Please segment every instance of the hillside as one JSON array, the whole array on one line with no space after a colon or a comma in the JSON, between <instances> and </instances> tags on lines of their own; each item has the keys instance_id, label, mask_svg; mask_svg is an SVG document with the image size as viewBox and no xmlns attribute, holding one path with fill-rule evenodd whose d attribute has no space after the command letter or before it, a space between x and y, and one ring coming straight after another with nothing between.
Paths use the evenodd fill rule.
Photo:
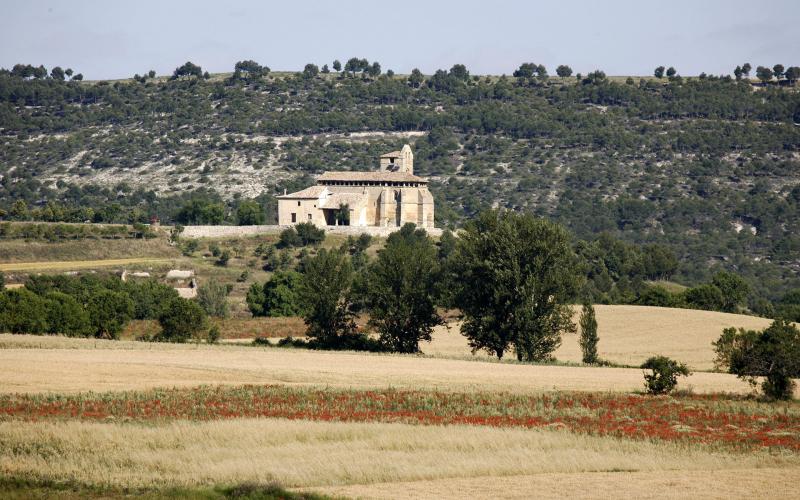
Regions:
<instances>
[{"instance_id":1,"label":"hillside","mask_svg":"<svg viewBox=\"0 0 800 500\"><path fill-rule=\"evenodd\" d=\"M673 249L681 261L675 279L684 284L696 284L723 267L747 276L760 295L773 300L800 283L800 126L800 95L794 87L756 87L726 78L610 79L596 72L583 78L522 78L471 76L459 65L416 81L405 77L273 74L256 78L211 77L107 82L64 82L51 79L24 80L7 72L0 74L0 205L11 217L108 222L146 221L155 214L163 221L197 222L181 209L190 198L224 203L224 220L236 222L235 208L245 199L256 198L269 218L274 215L274 194L310 183L312 176L328 169L371 169L374 156L408 142L414 147L418 174L431 177L438 226L458 226L489 205L530 211L566 224L579 238L590 239L603 231L636 243L661 243ZM13 204L25 200L24 212Z\"/></svg>"}]
</instances>

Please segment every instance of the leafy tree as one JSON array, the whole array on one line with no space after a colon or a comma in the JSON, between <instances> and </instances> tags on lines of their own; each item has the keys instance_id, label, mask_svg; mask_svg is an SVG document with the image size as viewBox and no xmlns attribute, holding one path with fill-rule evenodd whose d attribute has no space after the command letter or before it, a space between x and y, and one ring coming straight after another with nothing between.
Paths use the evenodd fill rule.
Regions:
<instances>
[{"instance_id":1,"label":"leafy tree","mask_svg":"<svg viewBox=\"0 0 800 500\"><path fill-rule=\"evenodd\" d=\"M677 73L677 72L674 67L669 67L666 71L666 75L669 79L670 78L674 77Z\"/></svg>"},{"instance_id":2,"label":"leafy tree","mask_svg":"<svg viewBox=\"0 0 800 500\"><path fill-rule=\"evenodd\" d=\"M332 66L334 70L338 72L341 71L342 67L341 62L338 60L334 60Z\"/></svg>"},{"instance_id":3,"label":"leafy tree","mask_svg":"<svg viewBox=\"0 0 800 500\"><path fill-rule=\"evenodd\" d=\"M302 240L298 234L297 229L294 226L287 228L280 233L279 238L278 246L282 248L289 248L302 246L303 244Z\"/></svg>"},{"instance_id":4,"label":"leafy tree","mask_svg":"<svg viewBox=\"0 0 800 500\"><path fill-rule=\"evenodd\" d=\"M217 225L223 223L225 212L225 208L223 204L199 198L195 198L184 204L177 214L176 220L182 224L191 225L195 224L204 225Z\"/></svg>"},{"instance_id":5,"label":"leafy tree","mask_svg":"<svg viewBox=\"0 0 800 500\"><path fill-rule=\"evenodd\" d=\"M149 70L148 75L149 79L150 77L151 79L156 77L156 72L153 70Z\"/></svg>"},{"instance_id":6,"label":"leafy tree","mask_svg":"<svg viewBox=\"0 0 800 500\"><path fill-rule=\"evenodd\" d=\"M229 309L227 299L229 291L227 286L212 278L205 284L198 288L196 300L198 304L208 316L223 318L228 317Z\"/></svg>"},{"instance_id":7,"label":"leafy tree","mask_svg":"<svg viewBox=\"0 0 800 500\"><path fill-rule=\"evenodd\" d=\"M773 72L769 67L758 66L756 70L756 77L764 83L771 81L773 77Z\"/></svg>"},{"instance_id":8,"label":"leafy tree","mask_svg":"<svg viewBox=\"0 0 800 500\"><path fill-rule=\"evenodd\" d=\"M316 77L319 73L319 69L317 65L310 63L305 65L303 72L303 78L308 79L312 79Z\"/></svg>"},{"instance_id":9,"label":"leafy tree","mask_svg":"<svg viewBox=\"0 0 800 500\"><path fill-rule=\"evenodd\" d=\"M294 271L278 271L266 282L262 286L255 283L251 286L246 298L249 309L254 316L268 316L275 317L298 316L302 314L303 308L299 297L302 275Z\"/></svg>"},{"instance_id":10,"label":"leafy tree","mask_svg":"<svg viewBox=\"0 0 800 500\"><path fill-rule=\"evenodd\" d=\"M264 224L265 220L264 211L259 203L253 200L246 200L241 202L237 208L237 221L239 226L252 225L259 225Z\"/></svg>"},{"instance_id":11,"label":"leafy tree","mask_svg":"<svg viewBox=\"0 0 800 500\"><path fill-rule=\"evenodd\" d=\"M5 276L3 272L0 272L0 292L1 294L3 290L4 291L6 283L5 278Z\"/></svg>"},{"instance_id":12,"label":"leafy tree","mask_svg":"<svg viewBox=\"0 0 800 500\"><path fill-rule=\"evenodd\" d=\"M712 284L718 288L722 295L722 299L721 310L727 312L736 312L737 307L745 300L750 290L748 283L744 279L737 275L729 272L719 272L712 278Z\"/></svg>"},{"instance_id":13,"label":"leafy tree","mask_svg":"<svg viewBox=\"0 0 800 500\"><path fill-rule=\"evenodd\" d=\"M772 69L774 75L776 79L780 80L784 75L785 67L781 64L775 64Z\"/></svg>"},{"instance_id":14,"label":"leafy tree","mask_svg":"<svg viewBox=\"0 0 800 500\"><path fill-rule=\"evenodd\" d=\"M263 286L258 283L252 283L250 286L246 295L246 302L251 313L254 317L265 316L267 315L264 309L265 295L263 290Z\"/></svg>"},{"instance_id":15,"label":"leafy tree","mask_svg":"<svg viewBox=\"0 0 800 500\"><path fill-rule=\"evenodd\" d=\"M734 74L736 81L741 80L741 79L743 72L742 67L737 65L735 69L734 70Z\"/></svg>"},{"instance_id":16,"label":"leafy tree","mask_svg":"<svg viewBox=\"0 0 800 500\"><path fill-rule=\"evenodd\" d=\"M309 222L297 224L294 226L302 246L315 245L322 243L325 239L325 230Z\"/></svg>"},{"instance_id":17,"label":"leafy tree","mask_svg":"<svg viewBox=\"0 0 800 500\"><path fill-rule=\"evenodd\" d=\"M455 64L450 68L449 74L459 80L463 81L467 81L469 78L469 73L465 65L461 64Z\"/></svg>"},{"instance_id":18,"label":"leafy tree","mask_svg":"<svg viewBox=\"0 0 800 500\"><path fill-rule=\"evenodd\" d=\"M329 74L330 72L330 70L327 64L324 64L321 69L321 73L325 74Z\"/></svg>"},{"instance_id":19,"label":"leafy tree","mask_svg":"<svg viewBox=\"0 0 800 500\"><path fill-rule=\"evenodd\" d=\"M196 65L189 61L183 65L176 68L173 73L171 79L175 80L184 77L189 77L193 76L199 79L203 77L203 72L201 67Z\"/></svg>"},{"instance_id":20,"label":"leafy tree","mask_svg":"<svg viewBox=\"0 0 800 500\"><path fill-rule=\"evenodd\" d=\"M368 73L371 77L375 78L381 74L381 65L376 61L372 63L372 64L368 69Z\"/></svg>"},{"instance_id":21,"label":"leafy tree","mask_svg":"<svg viewBox=\"0 0 800 500\"><path fill-rule=\"evenodd\" d=\"M777 399L792 399L794 384L792 378L800 377L800 330L790 322L780 319L774 321L769 327L762 331L728 328L724 330L720 338L713 343L716 356L716 366L749 381L754 386L757 382L756 377L764 377L761 388L767 396Z\"/></svg>"},{"instance_id":22,"label":"leafy tree","mask_svg":"<svg viewBox=\"0 0 800 500\"><path fill-rule=\"evenodd\" d=\"M419 88L424 81L424 77L419 69L414 68L411 73L408 79L409 85L413 88Z\"/></svg>"},{"instance_id":23,"label":"leafy tree","mask_svg":"<svg viewBox=\"0 0 800 500\"><path fill-rule=\"evenodd\" d=\"M47 321L49 333L56 334L61 334L73 337L76 336L81 337L91 335L91 325L89 317L87 313L74 297L59 291L52 291L43 296L47 303Z\"/></svg>"},{"instance_id":24,"label":"leafy tree","mask_svg":"<svg viewBox=\"0 0 800 500\"><path fill-rule=\"evenodd\" d=\"M690 307L705 310L718 311L723 310L724 306L726 300L721 290L716 286L712 284L704 284L689 289L684 293L684 297L687 303Z\"/></svg>"},{"instance_id":25,"label":"leafy tree","mask_svg":"<svg viewBox=\"0 0 800 500\"><path fill-rule=\"evenodd\" d=\"M560 344L562 331L575 331L568 302L577 288L576 259L570 246L568 233L560 226L533 216L506 211L488 211L480 214L477 219L468 223L458 241L459 274L462 284L458 294L458 302L465 316L461 331L468 339L473 350L485 349L501 358L507 349L513 347L519 360L535 361L548 359Z\"/></svg>"},{"instance_id":26,"label":"leafy tree","mask_svg":"<svg viewBox=\"0 0 800 500\"><path fill-rule=\"evenodd\" d=\"M378 331L382 343L392 351L406 353L419 352L419 341L430 341L433 328L444 323L436 311L438 271L437 249L423 228L417 229L414 224L405 224L400 231L390 234L385 247L379 252L377 260L369 269L369 294L370 324Z\"/></svg>"},{"instance_id":27,"label":"leafy tree","mask_svg":"<svg viewBox=\"0 0 800 500\"><path fill-rule=\"evenodd\" d=\"M236 79L242 78L248 80L255 80L269 73L270 69L266 66L262 66L258 63L252 60L247 60L243 61L240 61L235 64L233 77Z\"/></svg>"},{"instance_id":28,"label":"leafy tree","mask_svg":"<svg viewBox=\"0 0 800 500\"><path fill-rule=\"evenodd\" d=\"M749 77L752 67L750 63L746 63L742 65L742 72L745 77Z\"/></svg>"},{"instance_id":29,"label":"leafy tree","mask_svg":"<svg viewBox=\"0 0 800 500\"><path fill-rule=\"evenodd\" d=\"M665 69L664 66L658 66L654 71L654 76L657 78L663 78Z\"/></svg>"},{"instance_id":30,"label":"leafy tree","mask_svg":"<svg viewBox=\"0 0 800 500\"><path fill-rule=\"evenodd\" d=\"M226 249L221 251L216 262L216 265L224 267L226 267L231 257L231 253L230 250Z\"/></svg>"},{"instance_id":31,"label":"leafy tree","mask_svg":"<svg viewBox=\"0 0 800 500\"><path fill-rule=\"evenodd\" d=\"M63 69L59 66L57 66L51 69L51 77L55 80L64 81L65 79L65 73Z\"/></svg>"},{"instance_id":32,"label":"leafy tree","mask_svg":"<svg viewBox=\"0 0 800 500\"><path fill-rule=\"evenodd\" d=\"M687 366L683 364L664 356L656 356L648 358L640 367L645 370L651 370L650 373L645 372L644 376L645 380L645 386L648 393L656 395L669 393L677 386L677 376L689 376L690 372Z\"/></svg>"},{"instance_id":33,"label":"leafy tree","mask_svg":"<svg viewBox=\"0 0 800 500\"><path fill-rule=\"evenodd\" d=\"M159 318L159 323L162 329L162 331L156 340L182 343L193 338L199 338L199 334L207 329L207 318L206 314L199 304L193 301L178 297L173 299L166 304Z\"/></svg>"},{"instance_id":34,"label":"leafy tree","mask_svg":"<svg viewBox=\"0 0 800 500\"><path fill-rule=\"evenodd\" d=\"M130 281L125 284L124 292L131 298L134 305L133 319L156 319L160 316L161 310L166 303L173 298L178 297L178 293L173 287L160 283L155 280L149 279L141 281ZM197 240L187 240L190 242L197 244Z\"/></svg>"},{"instance_id":35,"label":"leafy tree","mask_svg":"<svg viewBox=\"0 0 800 500\"><path fill-rule=\"evenodd\" d=\"M557 75L562 78L566 78L571 76L572 74L572 70L570 66L566 65L559 65L556 70Z\"/></svg>"},{"instance_id":36,"label":"leafy tree","mask_svg":"<svg viewBox=\"0 0 800 500\"><path fill-rule=\"evenodd\" d=\"M304 306L303 318L308 328L307 335L323 348L337 348L347 343L347 337L353 335L356 331L351 304L351 291L353 280L353 271L349 258L344 252L321 249L315 257L307 259L299 290L300 301Z\"/></svg>"},{"instance_id":37,"label":"leafy tree","mask_svg":"<svg viewBox=\"0 0 800 500\"><path fill-rule=\"evenodd\" d=\"M787 68L784 74L785 78L791 83L794 84L800 77L800 67L794 66Z\"/></svg>"},{"instance_id":38,"label":"leafy tree","mask_svg":"<svg viewBox=\"0 0 800 500\"><path fill-rule=\"evenodd\" d=\"M117 339L121 331L134 314L134 303L126 293L104 289L101 289L92 294L87 305L87 311L90 317L92 330L97 338Z\"/></svg>"},{"instance_id":39,"label":"leafy tree","mask_svg":"<svg viewBox=\"0 0 800 500\"><path fill-rule=\"evenodd\" d=\"M79 73L75 75L71 78L71 80L78 81L82 81L83 79L83 75L80 73Z\"/></svg>"},{"instance_id":40,"label":"leafy tree","mask_svg":"<svg viewBox=\"0 0 800 500\"><path fill-rule=\"evenodd\" d=\"M0 294L0 331L21 334L41 334L48 332L47 315L47 305L44 299L25 288L6 290Z\"/></svg>"},{"instance_id":41,"label":"leafy tree","mask_svg":"<svg viewBox=\"0 0 800 500\"><path fill-rule=\"evenodd\" d=\"M588 302L583 305L579 322L580 324L580 345L582 353L582 360L584 363L591 364L597 363L598 359L597 345L599 340L597 330L597 324L594 307Z\"/></svg>"}]
</instances>

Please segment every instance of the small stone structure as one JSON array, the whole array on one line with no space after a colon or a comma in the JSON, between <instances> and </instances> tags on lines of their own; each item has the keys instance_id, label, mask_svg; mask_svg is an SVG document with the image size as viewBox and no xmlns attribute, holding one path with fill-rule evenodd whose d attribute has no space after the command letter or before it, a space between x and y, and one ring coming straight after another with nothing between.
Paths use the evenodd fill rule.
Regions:
<instances>
[{"instance_id":1,"label":"small stone structure","mask_svg":"<svg viewBox=\"0 0 800 500\"><path fill-rule=\"evenodd\" d=\"M342 226L399 228L408 222L429 230L434 227L434 203L426 179L413 175L413 153L407 143L401 150L381 155L378 171L328 171L319 176L315 185L294 193L278 196L278 225L286 226L308 221L320 227Z\"/></svg>"}]
</instances>

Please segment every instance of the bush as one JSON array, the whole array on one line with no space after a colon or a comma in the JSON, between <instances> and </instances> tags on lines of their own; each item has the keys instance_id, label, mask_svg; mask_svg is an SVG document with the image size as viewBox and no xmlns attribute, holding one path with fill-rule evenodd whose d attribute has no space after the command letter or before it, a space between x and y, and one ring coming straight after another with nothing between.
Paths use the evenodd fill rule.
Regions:
<instances>
[{"instance_id":1,"label":"bush","mask_svg":"<svg viewBox=\"0 0 800 500\"><path fill-rule=\"evenodd\" d=\"M291 227L284 230L280 233L278 246L281 248L290 248L300 246L303 244L295 228Z\"/></svg>"},{"instance_id":2,"label":"bush","mask_svg":"<svg viewBox=\"0 0 800 500\"><path fill-rule=\"evenodd\" d=\"M182 343L193 338L198 338L200 332L206 329L207 318L205 312L196 302L178 297L170 301L165 307L159 319L162 331L157 340Z\"/></svg>"},{"instance_id":3,"label":"bush","mask_svg":"<svg viewBox=\"0 0 800 500\"><path fill-rule=\"evenodd\" d=\"M683 364L664 356L657 356L647 359L641 368L647 370L651 370L651 373L644 372L645 386L648 393L656 395L661 394L666 394L672 391L677 385L677 377L690 375L689 369Z\"/></svg>"},{"instance_id":4,"label":"bush","mask_svg":"<svg viewBox=\"0 0 800 500\"><path fill-rule=\"evenodd\" d=\"M209 329L207 335L207 342L210 344L216 344L221 336L220 328L216 325L212 325Z\"/></svg>"},{"instance_id":5,"label":"bush","mask_svg":"<svg viewBox=\"0 0 800 500\"><path fill-rule=\"evenodd\" d=\"M214 279L210 279L207 283L199 288L197 294L197 302L207 315L216 317L225 318L228 316L228 306L227 297L229 292L227 286L223 285Z\"/></svg>"},{"instance_id":6,"label":"bush","mask_svg":"<svg viewBox=\"0 0 800 500\"><path fill-rule=\"evenodd\" d=\"M263 286L253 283L248 291L246 301L253 316L269 316L273 317L298 316L303 312L302 304L299 298L298 293L302 276L298 273L293 271L277 271Z\"/></svg>"},{"instance_id":7,"label":"bush","mask_svg":"<svg viewBox=\"0 0 800 500\"><path fill-rule=\"evenodd\" d=\"M219 255L219 257L216 263L218 265L223 267L227 266L231 256L231 254L229 250L225 249Z\"/></svg>"},{"instance_id":8,"label":"bush","mask_svg":"<svg viewBox=\"0 0 800 500\"><path fill-rule=\"evenodd\" d=\"M724 330L720 338L713 343L717 358L715 363L718 368L726 368L729 372L749 381L754 386L757 382L756 377L763 377L762 390L768 397L776 399L791 399L793 395L794 383L791 378L800 376L800 331L796 326L785 320L775 320L769 327L762 331L728 328Z\"/></svg>"}]
</instances>

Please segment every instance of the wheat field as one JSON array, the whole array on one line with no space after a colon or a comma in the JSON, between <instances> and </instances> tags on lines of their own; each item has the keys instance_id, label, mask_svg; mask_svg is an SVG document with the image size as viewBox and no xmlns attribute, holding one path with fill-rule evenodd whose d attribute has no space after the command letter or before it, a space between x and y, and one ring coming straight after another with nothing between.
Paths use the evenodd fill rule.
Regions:
<instances>
[{"instance_id":1,"label":"wheat field","mask_svg":"<svg viewBox=\"0 0 800 500\"><path fill-rule=\"evenodd\" d=\"M643 386L642 370L634 368L617 368L501 363L402 355L384 355L348 352L332 352L238 346L177 345L130 342L100 342L89 339L72 339L0 335L0 392L37 393L49 392L68 393L91 391L111 391L208 384L277 384L349 388L367 388L388 387L453 391L502 391L514 393L532 393L555 390L639 392ZM689 388L699 393L726 392L743 394L751 390L749 385L730 374L698 372L680 381L680 387ZM17 341L26 346L26 342L45 346L51 341L57 346L71 346L67 348L11 348Z\"/></svg>"},{"instance_id":2,"label":"wheat field","mask_svg":"<svg viewBox=\"0 0 800 500\"><path fill-rule=\"evenodd\" d=\"M759 469L783 468L785 474L800 472L800 455L762 452L731 453L691 446L581 435L555 430L533 430L464 426L426 426L380 423L342 423L298 421L275 419L246 419L204 422L180 421L157 426L116 423L58 422L0 422L0 470L5 474L56 481L69 479L90 484L130 487L155 485L174 486L280 480L286 487L299 487L357 496L383 496L381 483L389 483L389 492L397 496L418 481L426 491L428 482L442 480L434 491L445 493L449 485L467 484L483 476L490 485L495 477L516 485L507 492L517 496L534 493L537 476L548 482L562 473L572 477L574 488L598 473L667 472L678 479L684 472L736 470L738 474ZM531 484L514 476L534 476ZM606 478L607 487L620 476ZM695 493L701 491L702 483L694 486ZM450 496L463 496L454 488Z\"/></svg>"},{"instance_id":3,"label":"wheat field","mask_svg":"<svg viewBox=\"0 0 800 500\"><path fill-rule=\"evenodd\" d=\"M771 320L758 317L709 311L626 305L595 305L599 339L598 350L601 358L618 364L638 366L652 355L665 355L685 363L695 370L712 370L714 357L712 342L718 339L724 328L731 327L754 329L762 329L770 325ZM457 357L472 356L465 339L459 332L460 323L456 322L447 327L437 327L432 344L422 344L423 351L434 356ZM554 354L557 360L580 363L579 334L565 334L562 340L562 345ZM490 357L486 352L476 353L478 357ZM580 308L576 308L575 322L577 323Z\"/></svg>"}]
</instances>

